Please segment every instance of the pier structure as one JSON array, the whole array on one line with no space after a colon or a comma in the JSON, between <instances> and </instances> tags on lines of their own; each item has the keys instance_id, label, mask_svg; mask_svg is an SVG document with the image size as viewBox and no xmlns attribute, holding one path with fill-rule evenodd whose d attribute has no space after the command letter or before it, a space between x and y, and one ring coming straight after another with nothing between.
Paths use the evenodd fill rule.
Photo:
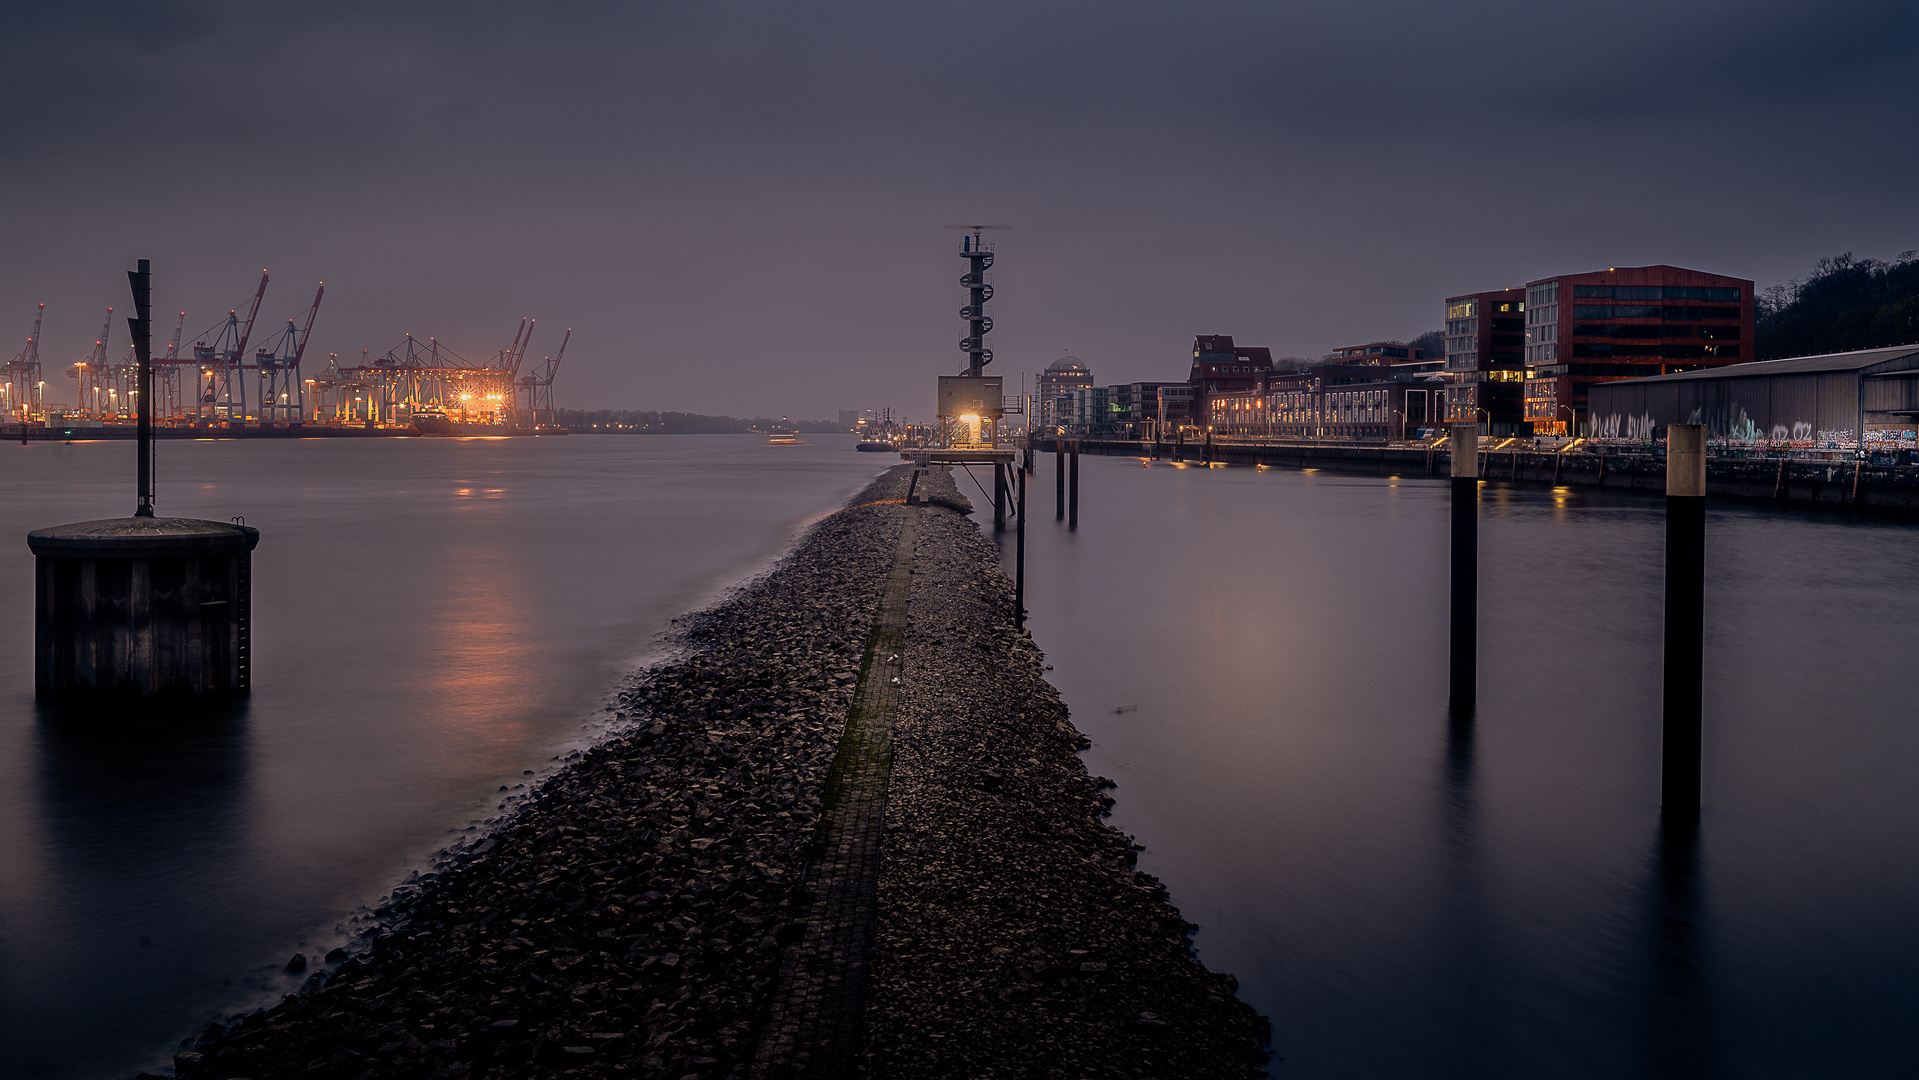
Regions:
<instances>
[{"instance_id":1,"label":"pier structure","mask_svg":"<svg viewBox=\"0 0 1919 1080\"><path fill-rule=\"evenodd\" d=\"M209 695L244 693L250 688L251 555L260 533L237 519L231 523L155 517L152 449L150 321L151 267L144 259L129 275L137 314L129 320L136 358L134 393L138 440L135 509L131 517L88 521L31 531L26 540L36 559L35 600L35 689L40 698L65 699L108 696Z\"/></svg>"}]
</instances>

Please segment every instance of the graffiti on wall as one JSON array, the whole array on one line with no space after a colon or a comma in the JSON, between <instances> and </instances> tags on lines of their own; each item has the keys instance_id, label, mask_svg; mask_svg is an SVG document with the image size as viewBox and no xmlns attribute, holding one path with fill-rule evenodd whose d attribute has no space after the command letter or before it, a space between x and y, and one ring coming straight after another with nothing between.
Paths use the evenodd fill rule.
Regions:
<instances>
[{"instance_id":1,"label":"graffiti on wall","mask_svg":"<svg viewBox=\"0 0 1919 1080\"><path fill-rule=\"evenodd\" d=\"M1708 448L1730 451L1770 451L1793 450L1826 451L1855 451L1861 449L1859 433L1852 429L1817 429L1807 420L1761 427L1741 408L1735 407L1715 417L1705 417L1700 410L1694 410L1686 422L1707 425ZM1593 416L1590 423L1591 440L1598 443L1641 444L1653 442L1663 431L1648 412L1636 414L1602 414ZM1869 430L1865 449L1914 449L1915 432L1909 429Z\"/></svg>"}]
</instances>

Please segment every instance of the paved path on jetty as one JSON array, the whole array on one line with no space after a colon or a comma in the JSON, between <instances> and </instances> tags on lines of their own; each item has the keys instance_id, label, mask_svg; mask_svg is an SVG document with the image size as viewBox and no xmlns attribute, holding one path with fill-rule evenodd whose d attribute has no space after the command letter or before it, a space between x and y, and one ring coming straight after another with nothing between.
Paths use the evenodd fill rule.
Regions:
<instances>
[{"instance_id":1,"label":"paved path on jetty","mask_svg":"<svg viewBox=\"0 0 1919 1080\"><path fill-rule=\"evenodd\" d=\"M803 936L787 950L752 1075L756 1080L849 1077L854 1073L866 987L867 956L872 940L886 797L892 769L892 728L897 707L918 510L908 510L860 671L858 687L822 797L821 818L807 869L807 885L815 899L802 920Z\"/></svg>"}]
</instances>

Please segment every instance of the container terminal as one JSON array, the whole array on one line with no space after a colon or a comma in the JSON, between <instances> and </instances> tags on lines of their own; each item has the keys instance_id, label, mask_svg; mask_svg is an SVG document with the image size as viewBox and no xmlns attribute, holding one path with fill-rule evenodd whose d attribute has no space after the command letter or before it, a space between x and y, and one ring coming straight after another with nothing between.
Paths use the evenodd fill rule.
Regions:
<instances>
[{"instance_id":1,"label":"container terminal","mask_svg":"<svg viewBox=\"0 0 1919 1080\"><path fill-rule=\"evenodd\" d=\"M263 270L245 317L235 309L183 346L187 312L178 312L170 342L152 355L153 428L158 438L210 438L439 435L480 436L565 434L555 420L552 387L572 332L568 328L555 354L527 363L536 320L523 317L510 345L480 360L467 359L430 336L423 341L408 332L401 343L376 357L364 349L358 364L345 365L332 353L318 372L305 374L307 346L326 291L320 282L306 310L270 331L258 322L270 275ZM24 347L6 362L0 384L0 434L21 439L134 438L136 363L131 345L116 359L112 345L113 309L109 308L90 352L66 365L43 356L40 343L46 305L40 304Z\"/></svg>"}]
</instances>

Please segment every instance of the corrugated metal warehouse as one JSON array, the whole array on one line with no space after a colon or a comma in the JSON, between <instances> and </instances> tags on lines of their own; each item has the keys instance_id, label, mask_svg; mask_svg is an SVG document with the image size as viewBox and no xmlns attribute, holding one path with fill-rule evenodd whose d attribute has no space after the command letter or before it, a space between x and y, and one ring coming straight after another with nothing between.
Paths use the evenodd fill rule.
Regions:
<instances>
[{"instance_id":1,"label":"corrugated metal warehouse","mask_svg":"<svg viewBox=\"0 0 1919 1080\"><path fill-rule=\"evenodd\" d=\"M1658 437L1671 423L1704 423L1708 439L1722 444L1843 450L1858 448L1862 430L1870 449L1912 449L1919 416L1919 344L1854 352L1749 363L1593 385L1590 392L1590 433L1594 439L1640 440Z\"/></svg>"}]
</instances>

